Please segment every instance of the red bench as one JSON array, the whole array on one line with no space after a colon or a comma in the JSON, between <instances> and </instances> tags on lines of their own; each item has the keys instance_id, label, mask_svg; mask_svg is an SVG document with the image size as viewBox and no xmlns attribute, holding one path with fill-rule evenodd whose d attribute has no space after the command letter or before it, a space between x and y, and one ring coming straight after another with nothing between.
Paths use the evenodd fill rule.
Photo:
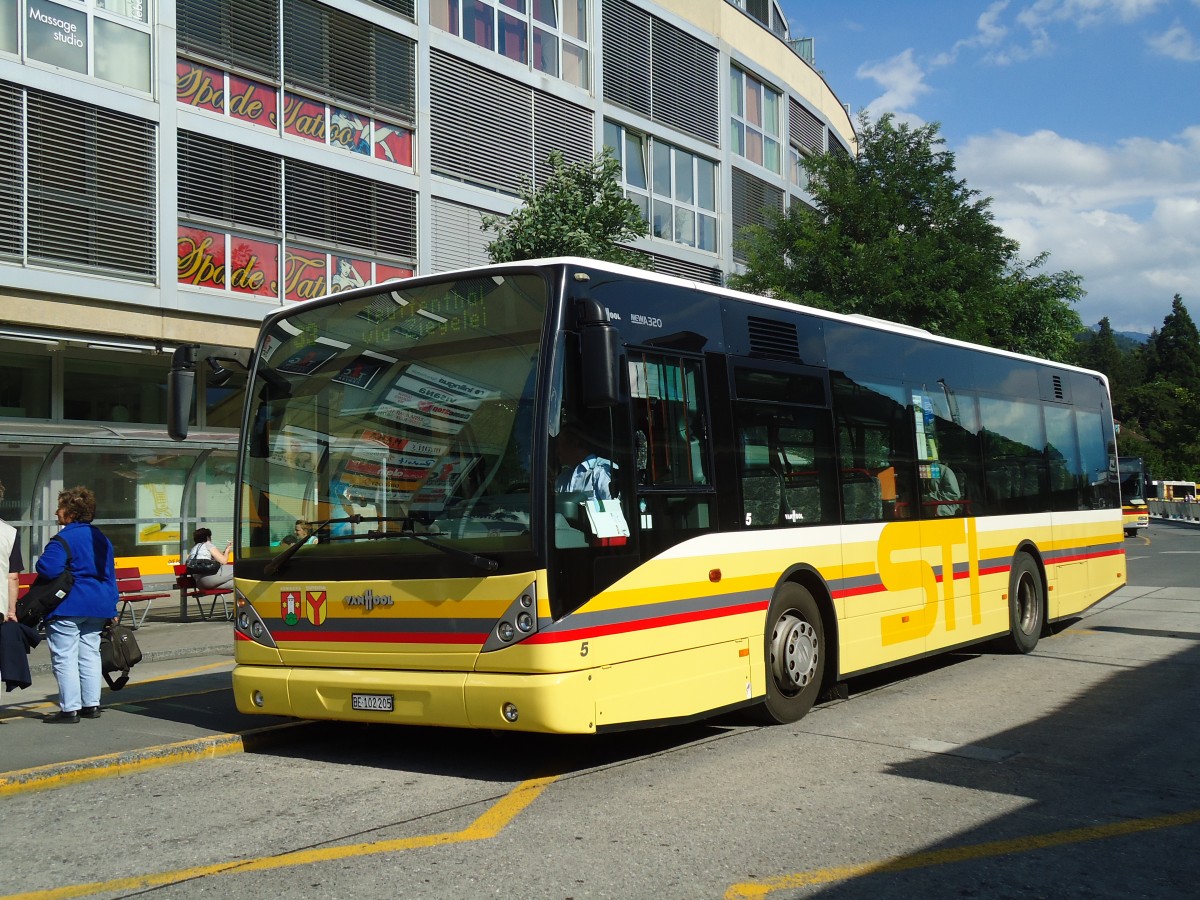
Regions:
<instances>
[{"instance_id":1,"label":"red bench","mask_svg":"<svg viewBox=\"0 0 1200 900\"><path fill-rule=\"evenodd\" d=\"M194 576L187 573L185 564L173 564L177 587L181 596L181 608L186 610L187 601L192 599L196 602L199 615L204 620L210 620L214 616L216 603L221 601L225 619L230 620L232 616L229 598L233 591L232 587L212 588L203 588L198 585ZM210 601L207 613L205 612L203 603L206 599Z\"/></svg>"},{"instance_id":2,"label":"red bench","mask_svg":"<svg viewBox=\"0 0 1200 900\"><path fill-rule=\"evenodd\" d=\"M121 567L116 569L116 578L118 590L119 609L118 622L122 620L126 612L129 612L134 630L140 628L150 610L153 600L172 596L170 592L148 592L144 585L140 569L136 567ZM139 618L133 604L146 603Z\"/></svg>"}]
</instances>

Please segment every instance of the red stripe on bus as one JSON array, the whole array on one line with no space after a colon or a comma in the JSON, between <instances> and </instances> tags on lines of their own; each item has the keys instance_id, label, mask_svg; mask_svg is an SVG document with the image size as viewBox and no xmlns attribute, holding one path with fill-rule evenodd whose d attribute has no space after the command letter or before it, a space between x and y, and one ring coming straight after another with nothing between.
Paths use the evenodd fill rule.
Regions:
<instances>
[{"instance_id":1,"label":"red stripe on bus","mask_svg":"<svg viewBox=\"0 0 1200 900\"><path fill-rule=\"evenodd\" d=\"M886 591L885 587L881 582L863 586L839 590L830 591L833 599L842 599Z\"/></svg>"},{"instance_id":2,"label":"red stripe on bus","mask_svg":"<svg viewBox=\"0 0 1200 900\"><path fill-rule=\"evenodd\" d=\"M374 632L307 631L303 632L272 631L271 636L278 642L392 643L419 644L465 644L482 645L487 638L487 634L436 633Z\"/></svg>"},{"instance_id":3,"label":"red stripe on bus","mask_svg":"<svg viewBox=\"0 0 1200 900\"><path fill-rule=\"evenodd\" d=\"M765 602L755 602L729 607L697 611L567 630L536 633L522 643L557 643L668 626L754 612L765 611L769 604Z\"/></svg>"}]
</instances>

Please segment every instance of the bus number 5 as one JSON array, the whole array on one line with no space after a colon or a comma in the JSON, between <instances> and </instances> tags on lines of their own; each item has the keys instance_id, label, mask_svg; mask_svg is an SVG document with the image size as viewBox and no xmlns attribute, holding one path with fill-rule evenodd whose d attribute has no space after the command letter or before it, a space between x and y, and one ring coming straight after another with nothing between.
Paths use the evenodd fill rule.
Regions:
<instances>
[{"instance_id":1,"label":"bus number 5","mask_svg":"<svg viewBox=\"0 0 1200 900\"><path fill-rule=\"evenodd\" d=\"M586 657L589 652L588 641L581 642L580 651L580 657Z\"/></svg>"}]
</instances>

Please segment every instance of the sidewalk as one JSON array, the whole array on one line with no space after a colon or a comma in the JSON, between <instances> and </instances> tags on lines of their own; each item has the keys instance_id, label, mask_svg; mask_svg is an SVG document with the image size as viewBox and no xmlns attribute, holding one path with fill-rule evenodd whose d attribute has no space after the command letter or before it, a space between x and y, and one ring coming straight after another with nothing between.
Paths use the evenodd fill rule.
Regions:
<instances>
[{"instance_id":1,"label":"sidewalk","mask_svg":"<svg viewBox=\"0 0 1200 900\"><path fill-rule=\"evenodd\" d=\"M45 640L29 654L32 682L28 688L0 693L0 796L124 773L143 767L173 764L195 758L245 750L269 737L259 731L275 732L286 719L246 716L235 710L229 674L233 667L233 624L220 617L213 621L181 620L177 605L167 605L163 610L154 609L135 634L143 655L124 690L114 691L103 685L101 697L102 717L72 725L44 726L42 717L57 710L57 685L51 669L48 645Z\"/></svg>"},{"instance_id":2,"label":"sidewalk","mask_svg":"<svg viewBox=\"0 0 1200 900\"><path fill-rule=\"evenodd\" d=\"M134 633L143 655L142 665L155 661L207 656L233 656L233 623L219 617L208 622L192 617L185 621L179 616L177 606L160 610L153 608L142 626ZM42 643L29 654L31 672L35 678L34 688L3 695L6 702L14 702L11 698L27 694L37 686L37 675L51 673L48 645L44 638ZM122 624L129 625L127 616Z\"/></svg>"}]
</instances>

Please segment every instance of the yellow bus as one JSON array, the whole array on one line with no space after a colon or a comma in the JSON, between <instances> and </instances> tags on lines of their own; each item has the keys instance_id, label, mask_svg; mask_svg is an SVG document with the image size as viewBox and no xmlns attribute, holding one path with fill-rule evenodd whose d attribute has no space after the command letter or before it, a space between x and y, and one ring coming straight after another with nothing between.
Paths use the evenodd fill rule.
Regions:
<instances>
[{"instance_id":1,"label":"yellow bus","mask_svg":"<svg viewBox=\"0 0 1200 900\"><path fill-rule=\"evenodd\" d=\"M1107 382L1097 373L961 343L873 319L844 316L593 261L568 258L493 266L366 287L279 309L266 317L252 358L239 464L234 691L240 711L306 718L564 733L590 733L690 721L741 708L767 723L796 722L825 691L854 675L995 638L1027 654L1050 623L1075 616L1124 583L1124 547ZM173 407L185 408L192 360L185 349L171 378Z\"/></svg>"},{"instance_id":2,"label":"yellow bus","mask_svg":"<svg viewBox=\"0 0 1200 900\"><path fill-rule=\"evenodd\" d=\"M1120 457L1117 464L1119 475L1123 517L1123 527L1126 536L1135 536L1139 530L1147 528L1149 523L1149 511L1146 497L1150 479L1143 459L1139 457Z\"/></svg>"}]
</instances>

